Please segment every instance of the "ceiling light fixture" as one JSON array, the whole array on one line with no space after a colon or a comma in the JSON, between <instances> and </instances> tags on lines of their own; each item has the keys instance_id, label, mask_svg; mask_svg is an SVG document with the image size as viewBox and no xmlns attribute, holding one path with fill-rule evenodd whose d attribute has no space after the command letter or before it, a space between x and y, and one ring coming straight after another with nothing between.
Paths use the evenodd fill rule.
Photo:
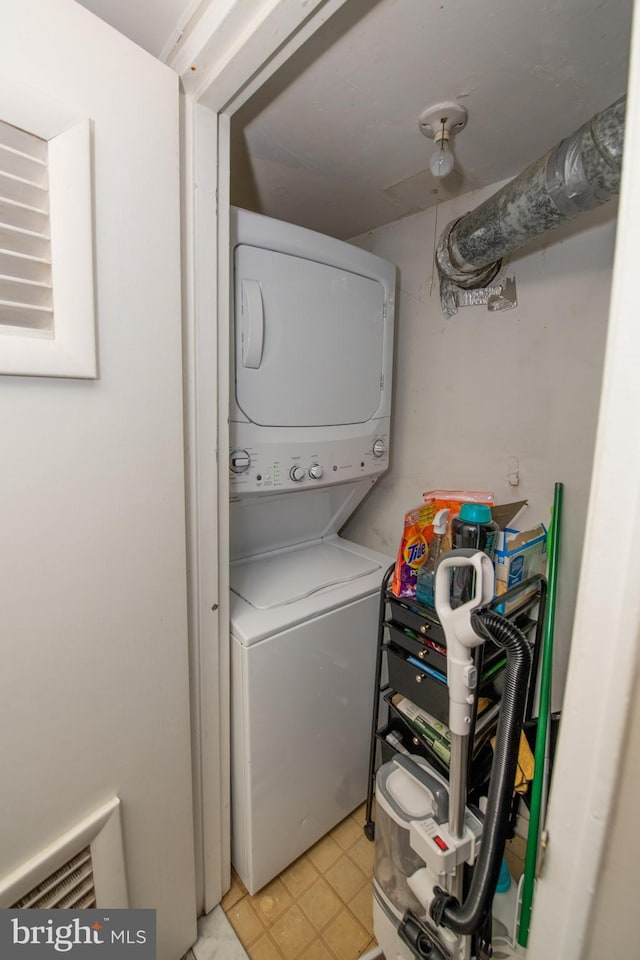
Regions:
<instances>
[{"instance_id":1,"label":"ceiling light fixture","mask_svg":"<svg viewBox=\"0 0 640 960\"><path fill-rule=\"evenodd\" d=\"M447 176L453 171L455 162L450 143L452 136L460 132L465 126L467 122L467 113L466 108L454 102L447 102L436 105L425 110L419 117L419 127L424 136L434 140L436 148L430 159L429 166L430 171L435 178L443 178Z\"/></svg>"}]
</instances>

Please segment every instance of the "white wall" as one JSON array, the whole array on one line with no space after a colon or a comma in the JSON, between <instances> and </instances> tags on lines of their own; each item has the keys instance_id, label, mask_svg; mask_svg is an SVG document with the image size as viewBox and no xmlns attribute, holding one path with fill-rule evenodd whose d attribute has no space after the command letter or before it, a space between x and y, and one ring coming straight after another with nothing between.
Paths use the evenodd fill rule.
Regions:
<instances>
[{"instance_id":1,"label":"white wall","mask_svg":"<svg viewBox=\"0 0 640 960\"><path fill-rule=\"evenodd\" d=\"M509 273L515 273L519 307L510 311L491 313L484 307L466 307L450 320L443 319L436 280L431 291L435 210L414 215L355 239L355 243L397 264L399 273L391 468L343 531L344 536L395 556L406 510L420 503L422 491L437 488L493 489L497 503L528 498L529 506L520 523L548 522L555 480L565 483L559 592L556 630L554 706L558 706L566 672L588 494L602 370L615 231L615 204L611 204L549 235L512 259ZM496 190L499 184L442 204L437 211L437 236L448 222L475 206ZM520 459L520 485L513 488L507 483L507 456Z\"/></svg>"},{"instance_id":2,"label":"white wall","mask_svg":"<svg viewBox=\"0 0 640 960\"><path fill-rule=\"evenodd\" d=\"M0 672L2 799L0 829L0 876L11 871L116 793L122 800L126 868L132 905L158 909L159 960L177 960L196 937L189 728L182 413L178 131L178 81L175 74L70 0L8 0L1 5L0 68L93 118L94 130L97 320L100 379L93 382L0 376L2 548L0 554L2 665Z\"/></svg>"},{"instance_id":3,"label":"white wall","mask_svg":"<svg viewBox=\"0 0 640 960\"><path fill-rule=\"evenodd\" d=\"M590 934L587 939L588 947L585 953L585 960L597 960L606 956L610 960L627 960L637 952L637 867L640 860L640 832L637 827L637 799L640 788L640 689L636 678L635 692L629 718L628 737L619 766L619 779L599 880L599 895L594 898L594 904L590 919Z\"/></svg>"}]
</instances>

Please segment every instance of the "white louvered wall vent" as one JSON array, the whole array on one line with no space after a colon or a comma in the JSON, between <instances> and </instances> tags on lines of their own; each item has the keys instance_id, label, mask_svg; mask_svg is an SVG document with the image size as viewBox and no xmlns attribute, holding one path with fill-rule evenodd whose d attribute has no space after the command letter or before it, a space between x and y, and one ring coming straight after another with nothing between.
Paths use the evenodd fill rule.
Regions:
<instances>
[{"instance_id":1,"label":"white louvered wall vent","mask_svg":"<svg viewBox=\"0 0 640 960\"><path fill-rule=\"evenodd\" d=\"M88 846L12 905L11 909L72 909L95 908L96 903L91 852Z\"/></svg>"},{"instance_id":2,"label":"white louvered wall vent","mask_svg":"<svg viewBox=\"0 0 640 960\"><path fill-rule=\"evenodd\" d=\"M96 907L127 908L129 904L127 890L119 798L115 796L74 824L72 828L40 849L11 872L0 877L0 909L17 908L89 908Z\"/></svg>"},{"instance_id":3,"label":"white louvered wall vent","mask_svg":"<svg viewBox=\"0 0 640 960\"><path fill-rule=\"evenodd\" d=\"M48 154L47 141L0 120L0 325L37 336L53 337L54 325L50 238L49 227Z\"/></svg>"}]
</instances>

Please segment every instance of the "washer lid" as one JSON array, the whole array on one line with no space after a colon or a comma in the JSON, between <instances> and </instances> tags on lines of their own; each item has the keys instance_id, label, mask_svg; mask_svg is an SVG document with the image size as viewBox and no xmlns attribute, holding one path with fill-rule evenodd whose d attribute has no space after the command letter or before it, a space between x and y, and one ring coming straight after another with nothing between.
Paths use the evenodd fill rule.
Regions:
<instances>
[{"instance_id":1,"label":"washer lid","mask_svg":"<svg viewBox=\"0 0 640 960\"><path fill-rule=\"evenodd\" d=\"M380 569L380 564L369 558L335 543L322 540L308 543L289 549L232 563L230 572L231 590L255 608L265 610L289 604L331 587L359 579Z\"/></svg>"}]
</instances>

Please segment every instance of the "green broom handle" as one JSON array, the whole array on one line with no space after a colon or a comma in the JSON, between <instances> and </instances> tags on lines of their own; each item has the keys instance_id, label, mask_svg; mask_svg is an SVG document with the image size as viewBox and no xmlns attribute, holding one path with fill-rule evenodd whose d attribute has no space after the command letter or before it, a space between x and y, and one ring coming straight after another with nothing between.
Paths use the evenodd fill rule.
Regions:
<instances>
[{"instance_id":1,"label":"green broom handle","mask_svg":"<svg viewBox=\"0 0 640 960\"><path fill-rule=\"evenodd\" d=\"M553 646L561 523L563 483L555 483L554 504L548 536L548 595L543 637L537 734L536 738L534 776L532 787L529 827L526 854L518 942L520 946L526 948L528 943L538 850L543 794L545 757L550 710L550 702L553 659Z\"/></svg>"}]
</instances>

